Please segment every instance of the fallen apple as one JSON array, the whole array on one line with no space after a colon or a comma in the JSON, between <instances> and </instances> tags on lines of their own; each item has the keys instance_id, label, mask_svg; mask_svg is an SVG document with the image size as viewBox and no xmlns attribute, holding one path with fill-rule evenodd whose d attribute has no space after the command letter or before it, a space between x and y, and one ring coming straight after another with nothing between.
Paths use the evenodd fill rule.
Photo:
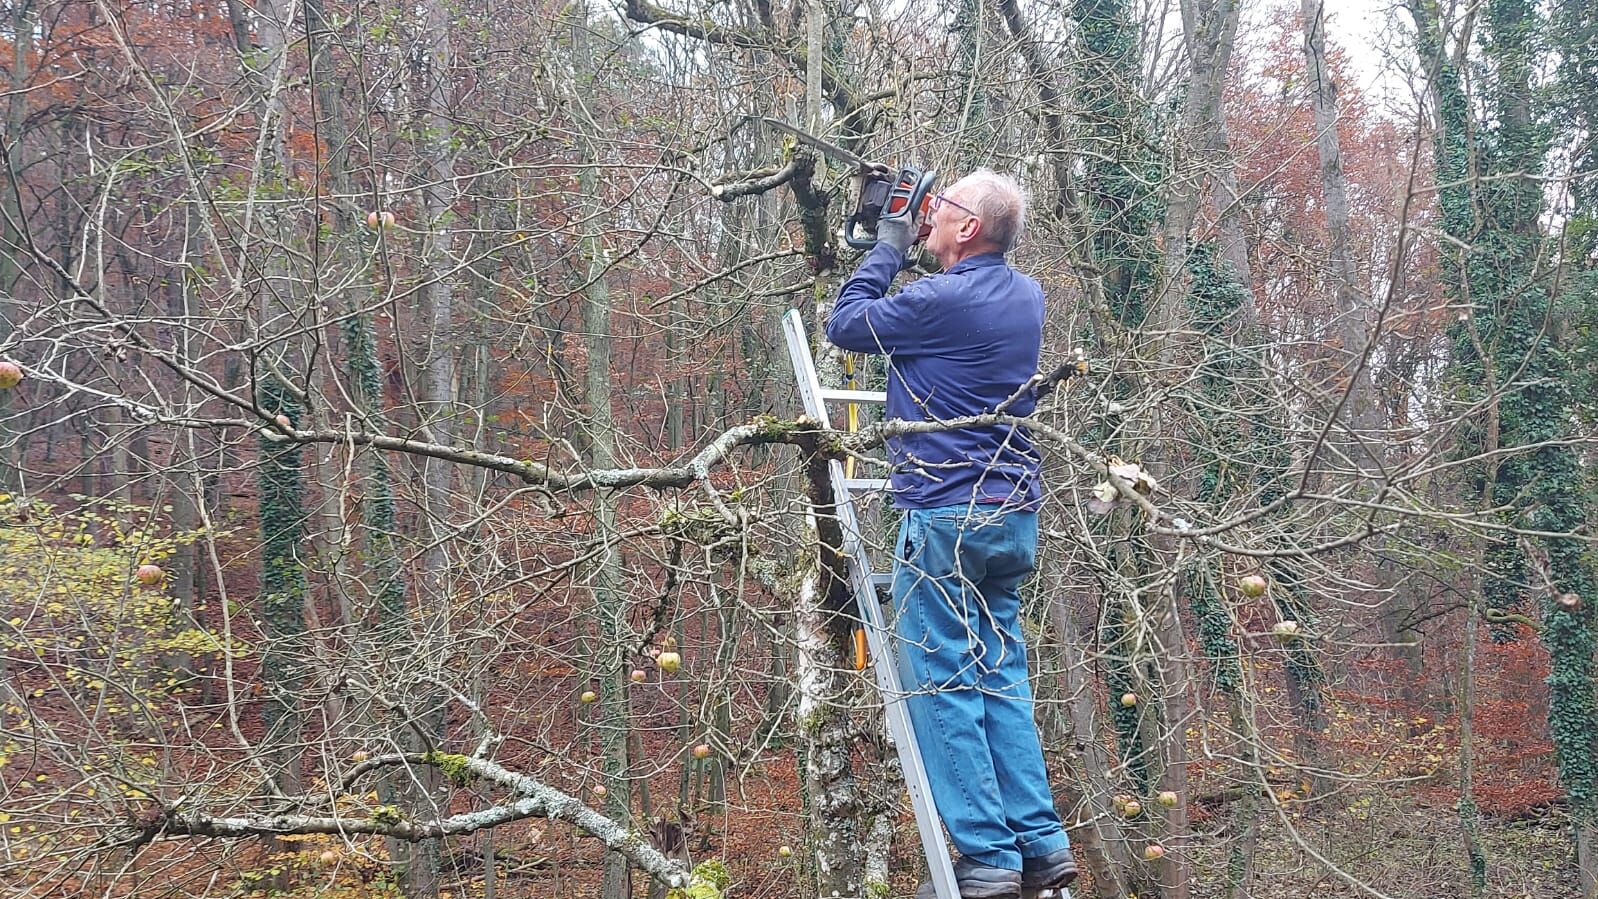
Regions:
<instances>
[{"instance_id":1,"label":"fallen apple","mask_svg":"<svg viewBox=\"0 0 1598 899\"><path fill-rule=\"evenodd\" d=\"M1300 630L1297 620L1281 620L1272 626L1272 634L1281 642L1290 642L1299 636Z\"/></svg>"},{"instance_id":2,"label":"fallen apple","mask_svg":"<svg viewBox=\"0 0 1598 899\"><path fill-rule=\"evenodd\" d=\"M701 743L696 745L692 749L692 754L695 759L703 760L709 758L712 753L711 747L706 744Z\"/></svg>"},{"instance_id":3,"label":"fallen apple","mask_svg":"<svg viewBox=\"0 0 1598 899\"><path fill-rule=\"evenodd\" d=\"M337 853L330 849L320 853L319 858L320 864L326 867L331 867L337 863L339 858Z\"/></svg>"},{"instance_id":4,"label":"fallen apple","mask_svg":"<svg viewBox=\"0 0 1598 899\"><path fill-rule=\"evenodd\" d=\"M1126 807L1133 799L1129 796L1124 794L1116 794L1112 799L1112 805L1118 813L1124 813Z\"/></svg>"},{"instance_id":5,"label":"fallen apple","mask_svg":"<svg viewBox=\"0 0 1598 899\"><path fill-rule=\"evenodd\" d=\"M280 428L286 431L292 430L292 422L286 414L281 413L276 415L274 421Z\"/></svg>"},{"instance_id":6,"label":"fallen apple","mask_svg":"<svg viewBox=\"0 0 1598 899\"><path fill-rule=\"evenodd\" d=\"M1556 595L1555 600L1556 604L1567 611L1574 612L1578 611L1582 608L1583 602L1582 596L1578 593L1572 592L1564 592Z\"/></svg>"},{"instance_id":7,"label":"fallen apple","mask_svg":"<svg viewBox=\"0 0 1598 899\"><path fill-rule=\"evenodd\" d=\"M1238 587L1245 596L1252 598L1262 597L1267 591L1269 582L1261 575L1248 575L1239 580Z\"/></svg>"},{"instance_id":8,"label":"fallen apple","mask_svg":"<svg viewBox=\"0 0 1598 899\"><path fill-rule=\"evenodd\" d=\"M157 565L148 563L140 566L136 571L135 576L140 585L153 587L162 583L165 578L165 572Z\"/></svg>"},{"instance_id":9,"label":"fallen apple","mask_svg":"<svg viewBox=\"0 0 1598 899\"><path fill-rule=\"evenodd\" d=\"M20 366L8 360L0 362L0 389L10 389L20 383L23 378L23 372Z\"/></svg>"},{"instance_id":10,"label":"fallen apple","mask_svg":"<svg viewBox=\"0 0 1598 899\"><path fill-rule=\"evenodd\" d=\"M792 856L792 850L790 846L786 845L783 845L778 848L777 853L781 858L787 858Z\"/></svg>"},{"instance_id":11,"label":"fallen apple","mask_svg":"<svg viewBox=\"0 0 1598 899\"><path fill-rule=\"evenodd\" d=\"M676 673L681 667L682 663L680 654L672 651L662 651L656 661L660 668L667 673Z\"/></svg>"},{"instance_id":12,"label":"fallen apple","mask_svg":"<svg viewBox=\"0 0 1598 899\"><path fill-rule=\"evenodd\" d=\"M602 784L600 785L596 785L593 790L594 795L598 797L605 797L608 793L608 789Z\"/></svg>"},{"instance_id":13,"label":"fallen apple","mask_svg":"<svg viewBox=\"0 0 1598 899\"><path fill-rule=\"evenodd\" d=\"M1168 808L1174 808L1178 803L1178 796L1176 792L1172 791L1163 791L1158 794L1157 801L1161 806Z\"/></svg>"},{"instance_id":14,"label":"fallen apple","mask_svg":"<svg viewBox=\"0 0 1598 899\"><path fill-rule=\"evenodd\" d=\"M630 674L630 678L633 683L643 683L647 677L647 673L640 669L633 669Z\"/></svg>"},{"instance_id":15,"label":"fallen apple","mask_svg":"<svg viewBox=\"0 0 1598 899\"><path fill-rule=\"evenodd\" d=\"M358 764L366 762L370 756L368 752L364 750L356 750L351 757L352 761Z\"/></svg>"},{"instance_id":16,"label":"fallen apple","mask_svg":"<svg viewBox=\"0 0 1598 899\"><path fill-rule=\"evenodd\" d=\"M1151 843L1145 847L1142 853L1144 860L1149 861L1154 861L1160 859L1165 855L1167 850L1161 845L1156 843Z\"/></svg>"},{"instance_id":17,"label":"fallen apple","mask_svg":"<svg viewBox=\"0 0 1598 899\"><path fill-rule=\"evenodd\" d=\"M582 693L579 698L582 703L586 704L595 702L598 698L595 692L596 691L588 690Z\"/></svg>"},{"instance_id":18,"label":"fallen apple","mask_svg":"<svg viewBox=\"0 0 1598 899\"><path fill-rule=\"evenodd\" d=\"M1128 818L1133 818L1137 817L1141 814L1142 808L1141 803L1134 799L1127 802L1123 810L1123 815Z\"/></svg>"},{"instance_id":19,"label":"fallen apple","mask_svg":"<svg viewBox=\"0 0 1598 899\"><path fill-rule=\"evenodd\" d=\"M1139 700L1136 694L1131 692L1127 692L1122 695L1119 700L1121 705L1128 708L1136 706Z\"/></svg>"},{"instance_id":20,"label":"fallen apple","mask_svg":"<svg viewBox=\"0 0 1598 899\"><path fill-rule=\"evenodd\" d=\"M395 223L395 215L390 211L385 210L380 212L376 211L369 212L366 218L366 222L368 227L375 230L380 226L384 228L391 228Z\"/></svg>"}]
</instances>

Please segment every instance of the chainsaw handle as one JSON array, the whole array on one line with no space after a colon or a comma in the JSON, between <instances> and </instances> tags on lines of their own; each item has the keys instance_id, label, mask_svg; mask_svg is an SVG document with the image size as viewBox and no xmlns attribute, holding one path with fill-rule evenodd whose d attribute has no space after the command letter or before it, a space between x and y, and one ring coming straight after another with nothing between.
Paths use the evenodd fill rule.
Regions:
<instances>
[{"instance_id":1,"label":"chainsaw handle","mask_svg":"<svg viewBox=\"0 0 1598 899\"><path fill-rule=\"evenodd\" d=\"M857 236L857 229L864 228L867 224L865 217L861 212L857 211L850 215L845 225L843 236L847 245L855 249L868 250L876 245L877 240L874 234L874 227L869 230L865 231L866 236ZM874 226L876 222L868 223Z\"/></svg>"},{"instance_id":2,"label":"chainsaw handle","mask_svg":"<svg viewBox=\"0 0 1598 899\"><path fill-rule=\"evenodd\" d=\"M843 236L846 243L852 248L866 250L875 247L877 228L881 221L893 217L913 219L915 215L923 213L928 205L930 192L937 179L937 173L904 166L892 182L883 177L869 178L862 186L861 204L846 220Z\"/></svg>"},{"instance_id":3,"label":"chainsaw handle","mask_svg":"<svg viewBox=\"0 0 1598 899\"><path fill-rule=\"evenodd\" d=\"M897 181L892 189L881 219L903 219L914 225L914 216L925 212L928 205L930 193L937 180L937 172L929 170L923 171L914 168L906 167L901 169Z\"/></svg>"}]
</instances>

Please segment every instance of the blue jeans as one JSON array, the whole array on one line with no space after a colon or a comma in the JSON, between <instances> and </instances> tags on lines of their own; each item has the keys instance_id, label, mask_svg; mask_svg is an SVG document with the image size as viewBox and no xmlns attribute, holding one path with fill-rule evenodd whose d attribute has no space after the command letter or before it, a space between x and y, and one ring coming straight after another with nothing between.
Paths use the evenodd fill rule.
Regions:
<instances>
[{"instance_id":1,"label":"blue jeans","mask_svg":"<svg viewBox=\"0 0 1598 899\"><path fill-rule=\"evenodd\" d=\"M1053 803L1032 707L1025 646L1019 620L1020 585L1034 570L1038 533L1037 514L984 505L907 510L901 525L892 587L900 658L913 726L925 761L934 801L957 849L963 856L988 866L1020 871L1022 857L1037 857L1066 847L1069 842Z\"/></svg>"}]
</instances>

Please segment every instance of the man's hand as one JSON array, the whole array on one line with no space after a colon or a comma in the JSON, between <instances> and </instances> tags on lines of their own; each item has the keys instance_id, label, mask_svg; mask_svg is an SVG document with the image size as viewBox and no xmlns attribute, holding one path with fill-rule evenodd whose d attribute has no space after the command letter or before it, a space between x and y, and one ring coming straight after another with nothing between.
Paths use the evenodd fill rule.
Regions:
<instances>
[{"instance_id":1,"label":"man's hand","mask_svg":"<svg viewBox=\"0 0 1598 899\"><path fill-rule=\"evenodd\" d=\"M893 247L902 254L907 252L919 236L920 224L907 215L890 217L884 216L879 221L877 232L878 241Z\"/></svg>"}]
</instances>

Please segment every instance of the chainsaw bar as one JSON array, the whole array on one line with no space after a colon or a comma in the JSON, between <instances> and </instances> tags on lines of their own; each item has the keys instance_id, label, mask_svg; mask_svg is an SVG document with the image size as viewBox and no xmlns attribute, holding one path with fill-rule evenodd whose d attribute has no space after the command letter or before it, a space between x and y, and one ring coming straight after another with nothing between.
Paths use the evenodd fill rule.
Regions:
<instances>
[{"instance_id":1,"label":"chainsaw bar","mask_svg":"<svg viewBox=\"0 0 1598 899\"><path fill-rule=\"evenodd\" d=\"M862 174L892 175L893 169L884 163L872 162L838 145L814 135L780 120L768 117L760 117L760 121L767 126L792 136L801 142L838 160L858 168Z\"/></svg>"}]
</instances>

